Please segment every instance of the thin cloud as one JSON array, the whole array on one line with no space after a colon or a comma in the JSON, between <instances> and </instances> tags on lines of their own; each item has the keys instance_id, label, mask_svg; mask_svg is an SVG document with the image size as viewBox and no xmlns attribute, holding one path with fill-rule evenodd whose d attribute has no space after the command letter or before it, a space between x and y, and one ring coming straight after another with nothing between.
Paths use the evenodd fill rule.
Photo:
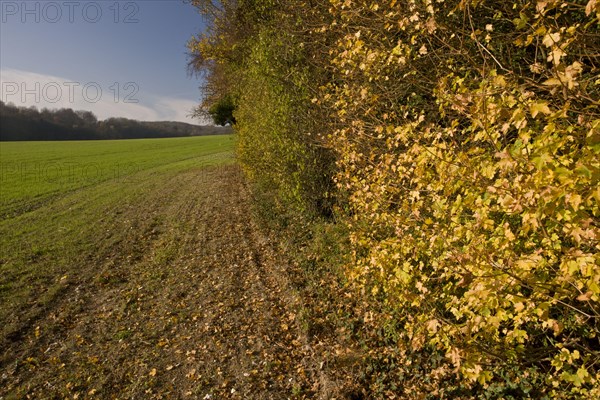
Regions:
<instances>
[{"instance_id":1,"label":"thin cloud","mask_svg":"<svg viewBox=\"0 0 600 400\"><path fill-rule=\"evenodd\" d=\"M197 104L191 100L153 95L141 92L135 84L129 85L124 84L105 86L95 82L80 82L71 79L12 69L1 69L0 74L0 99L6 103L13 103L18 106L55 109L62 108L91 111L100 119L104 119L112 117L120 117L146 121L158 121L163 120L184 122L197 124L206 122L189 117L193 109Z\"/></svg>"},{"instance_id":2,"label":"thin cloud","mask_svg":"<svg viewBox=\"0 0 600 400\"><path fill-rule=\"evenodd\" d=\"M169 119L163 116L171 116L173 121L180 121L185 122L194 121L203 125L209 124L211 122L204 120L193 119L189 116L198 105L197 103L191 100L168 97L156 97L154 103L154 109L157 110L162 119Z\"/></svg>"}]
</instances>

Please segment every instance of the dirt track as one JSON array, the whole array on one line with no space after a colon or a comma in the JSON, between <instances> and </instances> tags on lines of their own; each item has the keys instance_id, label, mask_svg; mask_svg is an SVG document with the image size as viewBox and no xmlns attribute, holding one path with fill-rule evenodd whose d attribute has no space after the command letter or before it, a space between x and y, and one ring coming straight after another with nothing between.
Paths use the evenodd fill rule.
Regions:
<instances>
[{"instance_id":1,"label":"dirt track","mask_svg":"<svg viewBox=\"0 0 600 400\"><path fill-rule=\"evenodd\" d=\"M64 276L64 290L35 320L22 321L19 330L1 338L0 363L0 399L25 398L172 399L199 398L281 399L313 396L316 372L307 355L309 351L301 334L293 292L288 289L283 265L255 226L250 213L249 195L236 166L185 171L126 202L106 218L111 227L94 233L97 241L94 252L80 256L81 267L76 276Z\"/></svg>"}]
</instances>

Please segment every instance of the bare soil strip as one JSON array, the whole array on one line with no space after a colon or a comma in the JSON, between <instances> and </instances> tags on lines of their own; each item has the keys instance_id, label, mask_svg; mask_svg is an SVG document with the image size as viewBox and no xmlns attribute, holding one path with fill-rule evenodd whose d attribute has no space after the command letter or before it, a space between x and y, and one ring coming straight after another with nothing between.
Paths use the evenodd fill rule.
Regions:
<instances>
[{"instance_id":1,"label":"bare soil strip","mask_svg":"<svg viewBox=\"0 0 600 400\"><path fill-rule=\"evenodd\" d=\"M64 282L52 301L45 303L33 317L13 316L12 331L3 331L0 344L0 399L26 398L39 399L69 398L128 399L172 399L199 398L279 399L314 396L315 369L307 359L309 351L300 329L293 292L286 283L285 267L256 228L250 212L249 196L237 166L187 170L146 189L138 196L128 198L110 217L110 229L92 233L96 239L94 251L78 256L77 273L56 278Z\"/></svg>"}]
</instances>

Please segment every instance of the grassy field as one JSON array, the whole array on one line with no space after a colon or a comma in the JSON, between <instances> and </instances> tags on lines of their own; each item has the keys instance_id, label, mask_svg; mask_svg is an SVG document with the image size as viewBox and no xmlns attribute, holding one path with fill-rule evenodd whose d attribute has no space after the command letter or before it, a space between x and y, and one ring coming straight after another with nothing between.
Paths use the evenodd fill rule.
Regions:
<instances>
[{"instance_id":1,"label":"grassy field","mask_svg":"<svg viewBox=\"0 0 600 400\"><path fill-rule=\"evenodd\" d=\"M234 156L232 136L90 142L42 142L1 143L0 240L0 400L75 398L97 399L234 398L331 398L332 381L328 379L323 366L353 365L345 361L326 361L329 353L349 360L346 352L334 354L324 337L327 316L322 314L313 325L299 291L304 285L298 268L282 250L280 232L265 235L254 216L254 200Z\"/></svg>"},{"instance_id":2,"label":"grassy field","mask_svg":"<svg viewBox=\"0 0 600 400\"><path fill-rule=\"evenodd\" d=\"M0 233L0 400L75 398L97 399L234 398L315 398L320 389L331 387L321 369L325 363L310 346L297 288L303 284L291 282L289 273L296 268L278 246L280 238L265 236L253 217L253 199L234 156L234 136L90 142L40 142L0 143L1 178Z\"/></svg>"},{"instance_id":3,"label":"grassy field","mask_svg":"<svg viewBox=\"0 0 600 400\"><path fill-rule=\"evenodd\" d=\"M233 142L232 135L165 139L153 139L106 141L36 142L0 142L0 216L17 215L25 211L30 211L56 198L71 192L94 186L104 182L124 181L141 178L147 171L180 168L187 162L195 164L202 163L212 163L230 158Z\"/></svg>"},{"instance_id":4,"label":"grassy field","mask_svg":"<svg viewBox=\"0 0 600 400\"><path fill-rule=\"evenodd\" d=\"M189 138L84 142L0 142L1 181L0 186L0 320L0 369L5 380L8 365L23 361L15 353L31 333L38 338L43 321L56 309L64 309L65 297L72 298L74 289L87 285L121 280L107 265L109 259L132 261L144 254L143 245L125 245L134 237L150 241L162 224L174 218L162 211L176 192L180 197L194 190L183 183L175 188L172 183L185 174L193 175L193 186L198 187L214 179L214 172L234 163L232 135ZM175 250L172 244L153 253L156 260L168 260ZM6 382L0 382L0 387L7 387ZM191 195L189 202L196 201Z\"/></svg>"},{"instance_id":5,"label":"grassy field","mask_svg":"<svg viewBox=\"0 0 600 400\"><path fill-rule=\"evenodd\" d=\"M101 226L115 218L124 207L179 173L190 168L201 169L233 162L233 136L226 136L138 140L57 142L0 142L1 179L0 184L0 298L0 330L14 329L7 318L16 311L30 313L54 297L62 285L57 279L70 272L76 274L78 257L96 249L99 244L105 246L111 243L98 243L97 238ZM28 301L34 301L36 308L27 306Z\"/></svg>"}]
</instances>

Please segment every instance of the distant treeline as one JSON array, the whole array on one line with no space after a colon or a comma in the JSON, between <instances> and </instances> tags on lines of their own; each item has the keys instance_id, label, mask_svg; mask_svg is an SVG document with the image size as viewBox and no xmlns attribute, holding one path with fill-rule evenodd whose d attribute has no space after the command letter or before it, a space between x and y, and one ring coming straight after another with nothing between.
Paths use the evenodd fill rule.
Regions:
<instances>
[{"instance_id":1,"label":"distant treeline","mask_svg":"<svg viewBox=\"0 0 600 400\"><path fill-rule=\"evenodd\" d=\"M166 121L156 122L139 121L123 118L111 118L99 121L93 113L88 111L76 111L66 108L54 110L19 107L9 104L0 101L0 141L22 141L41 140L45 141L58 140L87 140L153 138L211 135L231 133L231 128L208 126L200 126L179 122Z\"/></svg>"}]
</instances>

